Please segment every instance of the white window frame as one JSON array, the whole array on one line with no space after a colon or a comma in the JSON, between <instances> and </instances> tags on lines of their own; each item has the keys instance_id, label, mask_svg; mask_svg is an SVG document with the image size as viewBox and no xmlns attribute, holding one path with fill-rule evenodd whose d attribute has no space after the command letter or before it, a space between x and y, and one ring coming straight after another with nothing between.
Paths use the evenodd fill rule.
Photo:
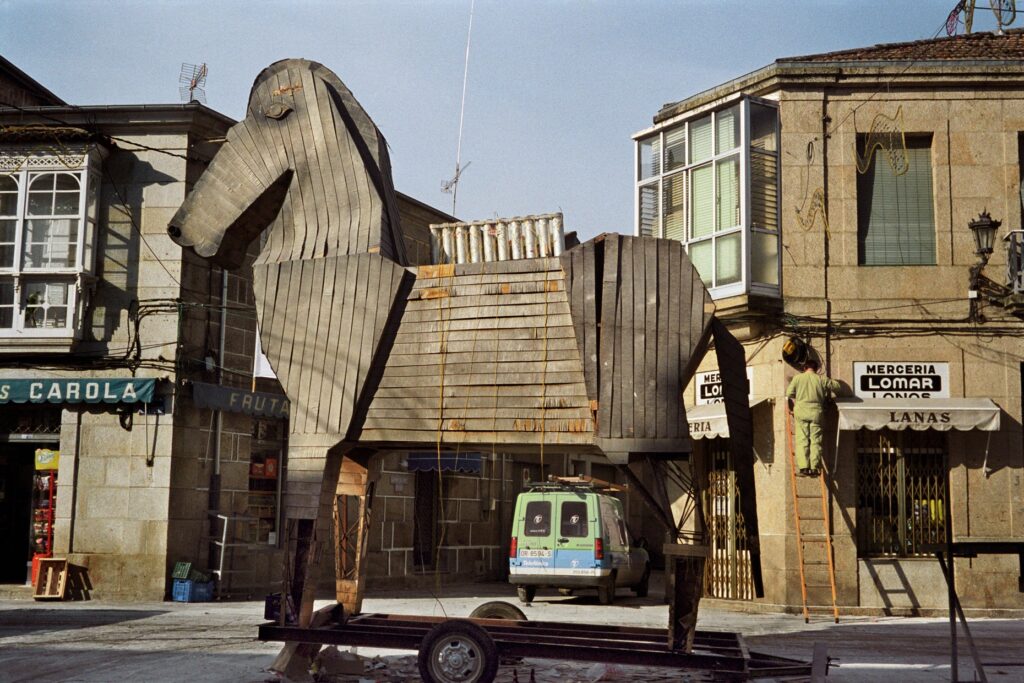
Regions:
<instances>
[{"instance_id":1,"label":"white window frame","mask_svg":"<svg viewBox=\"0 0 1024 683\"><path fill-rule=\"evenodd\" d=\"M750 103L766 106L778 111L778 103L771 100L737 95L710 106L673 119L635 136L634 173L636 188L634 195L634 234L641 235L642 191L647 188L654 188L656 195L654 235L664 238L664 200L665 180L680 174L686 175L683 245L688 253L692 243L711 242L712 272L708 289L714 300L751 293L774 298L781 297L782 268L781 257L781 126L776 125L776 168L779 199L776 204L776 231L752 227L750 170L751 154ZM694 239L691 231L692 169L710 164L714 170L718 162L734 156L739 157L740 225ZM777 285L752 282L751 232L775 235L777 242L776 251ZM717 246L719 238L740 233L741 273L739 282L717 286L716 282L718 265ZM717 150L717 114L739 104L740 145L723 153ZM696 163L691 162L691 124L711 116L712 134L716 148L711 156ZM681 168L666 171L666 132L677 130L681 126L685 127L686 162ZM641 147L656 140L658 160L658 172L642 180ZM714 216L718 218L718 172L712 171L712 191L715 198Z\"/></svg>"},{"instance_id":2,"label":"white window frame","mask_svg":"<svg viewBox=\"0 0 1024 683\"><path fill-rule=\"evenodd\" d=\"M96 148L73 150L63 149L59 153L20 148L0 148L0 176L14 178L18 188L16 207L13 264L0 266L0 279L14 284L14 307L12 328L0 328L0 344L5 340L74 340L80 338L86 300L94 282L97 211L100 180L99 165L101 161L99 152ZM26 267L25 243L26 233L29 187L31 182L43 175L66 173L79 177L77 237L74 241L76 252L74 264L60 267ZM60 283L68 286L66 325L59 327L30 327L25 324L28 285L36 283Z\"/></svg>"}]
</instances>

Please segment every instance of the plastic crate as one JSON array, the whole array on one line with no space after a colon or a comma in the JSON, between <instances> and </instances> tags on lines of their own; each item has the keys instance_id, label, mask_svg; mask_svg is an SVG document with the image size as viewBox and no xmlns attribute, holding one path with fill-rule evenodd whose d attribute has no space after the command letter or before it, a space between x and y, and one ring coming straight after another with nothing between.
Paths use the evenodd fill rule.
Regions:
<instances>
[{"instance_id":1,"label":"plastic crate","mask_svg":"<svg viewBox=\"0 0 1024 683\"><path fill-rule=\"evenodd\" d=\"M174 579L172 594L172 600L176 602L201 602L213 600L213 582L200 582L184 579Z\"/></svg>"},{"instance_id":2,"label":"plastic crate","mask_svg":"<svg viewBox=\"0 0 1024 683\"><path fill-rule=\"evenodd\" d=\"M207 582L211 579L207 574L198 570L193 567L192 563L186 562L177 562L172 573L172 578L176 579L196 581L197 582Z\"/></svg>"}]
</instances>

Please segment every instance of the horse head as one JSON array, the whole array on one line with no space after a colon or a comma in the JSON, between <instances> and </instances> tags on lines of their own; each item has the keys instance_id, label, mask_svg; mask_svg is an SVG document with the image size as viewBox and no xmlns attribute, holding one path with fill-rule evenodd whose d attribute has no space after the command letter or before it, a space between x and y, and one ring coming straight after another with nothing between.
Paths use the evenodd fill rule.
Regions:
<instances>
[{"instance_id":1,"label":"horse head","mask_svg":"<svg viewBox=\"0 0 1024 683\"><path fill-rule=\"evenodd\" d=\"M261 262L298 260L376 251L404 266L406 262L386 143L376 126L337 76L319 63L290 58L272 64L258 75L251 90L246 116L228 131L226 139L166 229L174 241L227 268L239 267L251 242L267 230L260 256Z\"/></svg>"}]
</instances>

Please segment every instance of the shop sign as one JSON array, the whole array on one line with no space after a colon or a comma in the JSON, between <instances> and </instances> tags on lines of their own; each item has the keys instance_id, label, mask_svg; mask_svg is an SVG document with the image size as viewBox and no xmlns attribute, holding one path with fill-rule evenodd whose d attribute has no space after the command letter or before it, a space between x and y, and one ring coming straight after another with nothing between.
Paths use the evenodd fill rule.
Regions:
<instances>
[{"instance_id":1,"label":"shop sign","mask_svg":"<svg viewBox=\"0 0 1024 683\"><path fill-rule=\"evenodd\" d=\"M854 362L854 392L857 397L866 399L881 398L949 398L949 364L945 362Z\"/></svg>"},{"instance_id":2,"label":"shop sign","mask_svg":"<svg viewBox=\"0 0 1024 683\"><path fill-rule=\"evenodd\" d=\"M261 392L254 392L241 389L199 382L193 382L193 400L198 407L231 412L243 413L249 415L283 419L289 417L289 401L284 395Z\"/></svg>"},{"instance_id":3,"label":"shop sign","mask_svg":"<svg viewBox=\"0 0 1024 683\"><path fill-rule=\"evenodd\" d=\"M696 405L704 405L724 402L724 390L720 372L716 370L697 373L695 377L695 388L696 392L695 401ZM753 385L753 368L747 367L746 372L748 384L748 398L752 395Z\"/></svg>"},{"instance_id":4,"label":"shop sign","mask_svg":"<svg viewBox=\"0 0 1024 683\"><path fill-rule=\"evenodd\" d=\"M0 380L0 404L11 403L148 403L153 400L155 379L133 379L34 379Z\"/></svg>"}]
</instances>

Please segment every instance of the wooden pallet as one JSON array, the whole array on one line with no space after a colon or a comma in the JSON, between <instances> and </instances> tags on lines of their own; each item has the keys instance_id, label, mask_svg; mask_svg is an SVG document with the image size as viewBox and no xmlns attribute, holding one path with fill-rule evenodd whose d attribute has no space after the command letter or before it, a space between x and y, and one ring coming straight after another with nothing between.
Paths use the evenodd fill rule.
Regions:
<instances>
[{"instance_id":1,"label":"wooden pallet","mask_svg":"<svg viewBox=\"0 0 1024 683\"><path fill-rule=\"evenodd\" d=\"M33 595L34 600L63 600L66 594L69 565L67 559L44 558L39 561L39 572Z\"/></svg>"}]
</instances>

